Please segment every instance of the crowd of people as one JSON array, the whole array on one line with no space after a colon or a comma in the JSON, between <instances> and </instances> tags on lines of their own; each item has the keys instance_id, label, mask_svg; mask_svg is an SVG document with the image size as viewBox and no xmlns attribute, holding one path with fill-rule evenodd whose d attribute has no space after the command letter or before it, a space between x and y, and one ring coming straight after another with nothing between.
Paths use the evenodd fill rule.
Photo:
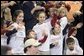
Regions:
<instances>
[{"instance_id":1,"label":"crowd of people","mask_svg":"<svg viewBox=\"0 0 84 56\"><path fill-rule=\"evenodd\" d=\"M1 1L1 55L83 55L83 1ZM73 8L73 3L76 8L78 5L78 9Z\"/></svg>"}]
</instances>

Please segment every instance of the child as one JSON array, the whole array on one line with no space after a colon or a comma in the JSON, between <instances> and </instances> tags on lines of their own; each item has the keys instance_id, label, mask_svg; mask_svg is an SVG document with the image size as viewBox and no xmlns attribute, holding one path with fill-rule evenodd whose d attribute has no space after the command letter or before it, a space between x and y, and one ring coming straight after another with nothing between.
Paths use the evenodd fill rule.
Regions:
<instances>
[{"instance_id":1,"label":"child","mask_svg":"<svg viewBox=\"0 0 84 56\"><path fill-rule=\"evenodd\" d=\"M41 43L34 39L27 39L24 44L25 44L25 48L24 49L25 55L39 55L38 50L38 48L37 47L41 45Z\"/></svg>"},{"instance_id":2,"label":"child","mask_svg":"<svg viewBox=\"0 0 84 56\"><path fill-rule=\"evenodd\" d=\"M59 9L59 16L61 17L59 21L60 21L60 24L64 29L66 25L67 25L68 21L66 16L67 12L66 8L62 7L60 8Z\"/></svg>"},{"instance_id":3,"label":"child","mask_svg":"<svg viewBox=\"0 0 84 56\"><path fill-rule=\"evenodd\" d=\"M14 17L12 18L16 19L16 22L15 22L11 25L9 27L10 30L15 29L18 31L10 37L12 37L10 41L9 46L13 48L14 52L14 54L20 54L24 53L23 48L24 50L24 44L23 40L24 42L25 32L25 27L23 22L24 16L24 14L22 10L17 10L16 12L15 10Z\"/></svg>"},{"instance_id":4,"label":"child","mask_svg":"<svg viewBox=\"0 0 84 56\"><path fill-rule=\"evenodd\" d=\"M52 32L51 36L50 41L51 42L50 47L53 45L55 46L50 49L51 53L51 55L62 55L63 43L63 36L62 31L63 29L61 27L59 22L56 22L51 32Z\"/></svg>"},{"instance_id":5,"label":"child","mask_svg":"<svg viewBox=\"0 0 84 56\"><path fill-rule=\"evenodd\" d=\"M24 38L24 42L28 39L35 39L42 43L44 43L46 41L47 37L43 32L43 35L45 36L41 37L42 38L38 40L36 37L37 37L37 35L34 30L28 30L27 33L27 37Z\"/></svg>"},{"instance_id":6,"label":"child","mask_svg":"<svg viewBox=\"0 0 84 56\"><path fill-rule=\"evenodd\" d=\"M66 55L83 55L83 51L82 48L81 48L77 45L75 45L75 42L73 38L67 38L66 43L67 43L67 47L68 47L66 51Z\"/></svg>"},{"instance_id":7,"label":"child","mask_svg":"<svg viewBox=\"0 0 84 56\"><path fill-rule=\"evenodd\" d=\"M34 38L35 40L36 37L36 33L32 30L28 30L27 33L27 37L24 38L24 43L27 39Z\"/></svg>"},{"instance_id":8,"label":"child","mask_svg":"<svg viewBox=\"0 0 84 56\"><path fill-rule=\"evenodd\" d=\"M4 45L2 45L1 48L1 55L13 55L12 48L8 46Z\"/></svg>"},{"instance_id":9,"label":"child","mask_svg":"<svg viewBox=\"0 0 84 56\"><path fill-rule=\"evenodd\" d=\"M33 28L33 29L37 35L37 40L43 39L40 37L46 36L44 35L48 36L46 40L44 38L45 42L40 46L39 45L39 49L42 55L49 55L50 54L49 51L49 43L50 33L49 29L50 30L49 28L51 28L47 25L49 24L44 22L46 18L46 15L44 11L39 11L37 15L37 18L38 22Z\"/></svg>"}]
</instances>

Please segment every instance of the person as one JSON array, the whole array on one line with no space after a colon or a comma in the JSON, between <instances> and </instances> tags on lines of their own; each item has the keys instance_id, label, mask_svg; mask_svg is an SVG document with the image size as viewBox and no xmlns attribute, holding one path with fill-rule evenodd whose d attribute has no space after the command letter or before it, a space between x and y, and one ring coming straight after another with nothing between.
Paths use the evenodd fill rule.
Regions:
<instances>
[{"instance_id":1,"label":"person","mask_svg":"<svg viewBox=\"0 0 84 56\"><path fill-rule=\"evenodd\" d=\"M33 39L31 38L35 39L36 37L36 32L35 34L34 30L30 29L32 30L28 30L27 33L27 37L24 38L24 42L28 39Z\"/></svg>"},{"instance_id":2,"label":"person","mask_svg":"<svg viewBox=\"0 0 84 56\"><path fill-rule=\"evenodd\" d=\"M73 38L68 38L66 39L67 47L68 47L66 51L66 55L83 55L83 51L82 48L77 45L75 45L75 42Z\"/></svg>"},{"instance_id":3,"label":"person","mask_svg":"<svg viewBox=\"0 0 84 56\"><path fill-rule=\"evenodd\" d=\"M24 44L25 44L24 52L25 54L23 55L38 55L38 51L39 52L37 47L42 44L36 40L32 38L33 39L27 39Z\"/></svg>"},{"instance_id":4,"label":"person","mask_svg":"<svg viewBox=\"0 0 84 56\"><path fill-rule=\"evenodd\" d=\"M37 35L34 30L30 29L32 30L28 30L27 33L27 37L24 38L24 42L28 39L34 39L39 41L37 42L40 42L42 44L46 41L47 37L44 33L43 35L45 36L41 37L42 38L38 40L37 37Z\"/></svg>"},{"instance_id":5,"label":"person","mask_svg":"<svg viewBox=\"0 0 84 56\"><path fill-rule=\"evenodd\" d=\"M37 6L36 1L24 1L23 4L22 9L24 12L24 21L26 25L25 24L26 30L26 31L32 29L35 24L37 23L37 19L35 17L35 13L34 15L35 10L43 9L40 7L42 6ZM27 32L26 33L27 35Z\"/></svg>"},{"instance_id":6,"label":"person","mask_svg":"<svg viewBox=\"0 0 84 56\"><path fill-rule=\"evenodd\" d=\"M62 55L63 47L63 39L64 39L62 31L63 31L63 29L60 24L59 22L56 22L51 31L50 44L51 42L50 46L51 50L50 48L51 54L52 55ZM56 53L56 51L57 51L57 52Z\"/></svg>"},{"instance_id":7,"label":"person","mask_svg":"<svg viewBox=\"0 0 84 56\"><path fill-rule=\"evenodd\" d=\"M49 42L50 34L50 30L49 23L45 23L46 15L44 11L39 11L37 14L37 18L38 22L33 28L33 29L37 35L37 40L43 39L41 37L46 35L47 37L47 38L44 43L40 46L39 47L40 53L43 55L49 55L50 54L49 51L50 53Z\"/></svg>"},{"instance_id":8,"label":"person","mask_svg":"<svg viewBox=\"0 0 84 56\"><path fill-rule=\"evenodd\" d=\"M12 48L8 46L4 45L2 45L1 48L1 55L13 55Z\"/></svg>"},{"instance_id":9,"label":"person","mask_svg":"<svg viewBox=\"0 0 84 56\"><path fill-rule=\"evenodd\" d=\"M12 46L12 48L14 51L15 56L17 53L19 55L25 52L23 51L24 47L24 43L23 40L24 42L25 32L25 28L23 20L24 18L24 14L22 10L16 10L13 16L14 20L15 18L16 20L13 24L12 23L9 27L10 30L15 29L18 31L12 35L11 38L10 43L8 44L11 48Z\"/></svg>"},{"instance_id":10,"label":"person","mask_svg":"<svg viewBox=\"0 0 84 56\"><path fill-rule=\"evenodd\" d=\"M1 18L5 20L3 21L12 21L11 8L10 10L9 6L12 6L16 4L17 3L13 1L7 2L9 1L1 1Z\"/></svg>"},{"instance_id":11,"label":"person","mask_svg":"<svg viewBox=\"0 0 84 56\"><path fill-rule=\"evenodd\" d=\"M60 20L60 26L61 24L64 29L66 25L67 25L68 21L66 16L67 12L66 8L62 7L58 10L60 10L59 15L61 17Z\"/></svg>"},{"instance_id":12,"label":"person","mask_svg":"<svg viewBox=\"0 0 84 56\"><path fill-rule=\"evenodd\" d=\"M77 33L77 29L72 28L69 30L68 37L69 37L73 38L75 42L76 45L79 45L78 39L76 37Z\"/></svg>"}]
</instances>

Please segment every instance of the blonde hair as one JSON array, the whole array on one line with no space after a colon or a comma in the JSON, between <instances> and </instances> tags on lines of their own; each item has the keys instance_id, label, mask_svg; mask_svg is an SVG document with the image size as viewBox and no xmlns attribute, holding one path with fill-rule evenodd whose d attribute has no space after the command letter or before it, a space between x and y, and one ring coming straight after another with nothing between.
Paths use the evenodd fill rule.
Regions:
<instances>
[{"instance_id":1,"label":"blonde hair","mask_svg":"<svg viewBox=\"0 0 84 56\"><path fill-rule=\"evenodd\" d=\"M64 13L64 16L68 15L67 14L67 9L65 7L61 7L60 9L59 7L59 14Z\"/></svg>"}]
</instances>

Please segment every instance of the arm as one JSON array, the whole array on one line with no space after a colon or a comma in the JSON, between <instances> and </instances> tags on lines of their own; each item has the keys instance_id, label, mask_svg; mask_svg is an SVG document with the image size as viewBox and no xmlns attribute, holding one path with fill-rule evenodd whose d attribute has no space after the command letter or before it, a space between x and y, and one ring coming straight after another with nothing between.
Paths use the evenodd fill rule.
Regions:
<instances>
[{"instance_id":1,"label":"arm","mask_svg":"<svg viewBox=\"0 0 84 56\"><path fill-rule=\"evenodd\" d=\"M12 1L8 3L3 3L2 2L1 7L5 7L12 6L17 3L13 2L15 1Z\"/></svg>"},{"instance_id":2,"label":"arm","mask_svg":"<svg viewBox=\"0 0 84 56\"><path fill-rule=\"evenodd\" d=\"M7 38L8 36L7 40L7 44L9 44L11 37L11 35L17 32L17 30L15 29L12 30L6 33Z\"/></svg>"},{"instance_id":3,"label":"arm","mask_svg":"<svg viewBox=\"0 0 84 56\"><path fill-rule=\"evenodd\" d=\"M59 19L61 20L60 23L61 27L64 29L66 26L68 22L66 17Z\"/></svg>"},{"instance_id":4,"label":"arm","mask_svg":"<svg viewBox=\"0 0 84 56\"><path fill-rule=\"evenodd\" d=\"M37 6L31 10L32 15L35 11L36 10L41 10L41 9L45 10L45 8L40 6Z\"/></svg>"},{"instance_id":5,"label":"arm","mask_svg":"<svg viewBox=\"0 0 84 56\"><path fill-rule=\"evenodd\" d=\"M45 35L44 38L40 39L39 42L44 43L46 40L48 36Z\"/></svg>"}]
</instances>

